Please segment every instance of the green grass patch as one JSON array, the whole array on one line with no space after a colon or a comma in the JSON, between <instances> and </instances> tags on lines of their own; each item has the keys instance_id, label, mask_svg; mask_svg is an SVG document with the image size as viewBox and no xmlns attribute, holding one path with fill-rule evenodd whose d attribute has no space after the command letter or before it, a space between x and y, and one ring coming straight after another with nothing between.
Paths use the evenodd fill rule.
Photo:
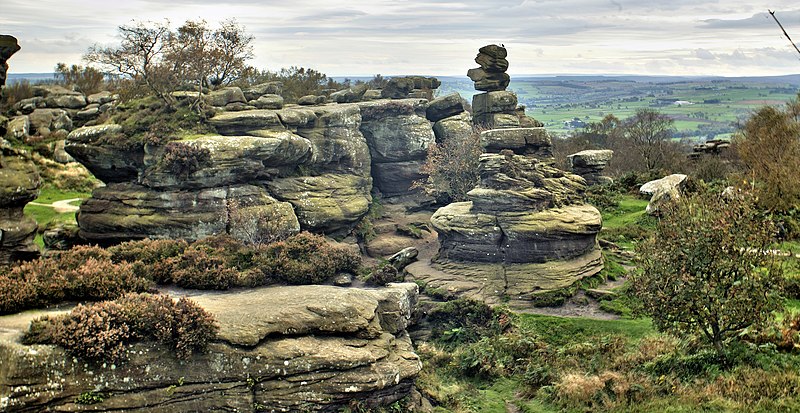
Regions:
<instances>
[{"instance_id":1,"label":"green grass patch","mask_svg":"<svg viewBox=\"0 0 800 413\"><path fill-rule=\"evenodd\" d=\"M570 318L530 314L519 314L520 327L523 331L535 333L549 344L559 346L607 335L625 335L635 342L646 336L655 334L656 330L649 319L619 320L602 320L583 318Z\"/></svg>"},{"instance_id":2,"label":"green grass patch","mask_svg":"<svg viewBox=\"0 0 800 413\"><path fill-rule=\"evenodd\" d=\"M618 228L637 223L640 218L645 215L645 210L649 201L630 195L625 195L620 198L618 207L612 211L603 214L603 228Z\"/></svg>"},{"instance_id":3,"label":"green grass patch","mask_svg":"<svg viewBox=\"0 0 800 413\"><path fill-rule=\"evenodd\" d=\"M91 192L65 191L47 186L41 189L38 198L33 202L48 204L58 201L77 198L84 199L91 197Z\"/></svg>"}]
</instances>

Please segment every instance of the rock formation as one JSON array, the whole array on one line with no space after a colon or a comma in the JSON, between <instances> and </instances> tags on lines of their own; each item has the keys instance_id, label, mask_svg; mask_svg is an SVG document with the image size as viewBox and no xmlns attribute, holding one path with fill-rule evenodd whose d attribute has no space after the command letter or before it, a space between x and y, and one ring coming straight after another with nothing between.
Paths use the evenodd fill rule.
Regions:
<instances>
[{"instance_id":1,"label":"rock formation","mask_svg":"<svg viewBox=\"0 0 800 413\"><path fill-rule=\"evenodd\" d=\"M204 354L196 354L187 361L181 361L157 344L143 341L127 348L127 361L118 365L86 363L53 346L19 344L19 337L33 317L54 311L29 312L0 318L0 407L4 411L119 411L142 412L234 411L243 412L268 411L340 411L352 401L358 401L365 409L388 405L408 395L422 366L406 331L417 296L416 284L396 284L377 290L350 289L326 286L269 287L237 292L194 293L190 298L213 315L219 324L219 335ZM102 394L102 403L87 405L75 403L78 396L89 393Z\"/></svg>"},{"instance_id":2,"label":"rock formation","mask_svg":"<svg viewBox=\"0 0 800 413\"><path fill-rule=\"evenodd\" d=\"M641 186L639 190L640 194L651 197L646 209L646 213L653 215L658 215L660 207L665 203L679 198L689 182L687 175L681 174L673 174L660 179L648 182Z\"/></svg>"},{"instance_id":3,"label":"rock formation","mask_svg":"<svg viewBox=\"0 0 800 413\"><path fill-rule=\"evenodd\" d=\"M488 45L479 49L479 53L474 61L479 64L480 68L470 69L467 75L475 84L475 89L482 91L500 91L505 90L510 82L510 78L506 71L508 69L507 52L504 47L495 45Z\"/></svg>"},{"instance_id":4,"label":"rock formation","mask_svg":"<svg viewBox=\"0 0 800 413\"><path fill-rule=\"evenodd\" d=\"M585 150L568 156L568 158L572 172L582 177L586 180L588 185L600 185L612 182L611 178L601 175L613 155L613 150Z\"/></svg>"},{"instance_id":5,"label":"rock formation","mask_svg":"<svg viewBox=\"0 0 800 413\"><path fill-rule=\"evenodd\" d=\"M33 243L38 225L33 219L23 214L23 209L27 203L37 198L41 182L37 169L26 152L12 147L0 137L0 264L5 264L17 260L35 258L39 253L39 248Z\"/></svg>"},{"instance_id":6,"label":"rock formation","mask_svg":"<svg viewBox=\"0 0 800 413\"><path fill-rule=\"evenodd\" d=\"M475 83L478 90L492 90L473 97L474 123L491 128L480 133L486 153L480 157L480 184L466 195L469 201L454 203L439 209L430 220L439 237L440 247L433 271L417 271L413 274L433 287L495 303L507 300L516 305L525 306L536 301L539 294L569 286L581 279L599 273L603 264L596 238L601 226L601 215L595 208L582 202L586 181L579 176L562 171L550 166L552 159L551 140L541 127L519 127L520 121L516 95L504 90L507 81L495 84ZM481 66L482 73L502 73L508 65L504 48L492 45L484 47L476 60Z\"/></svg>"},{"instance_id":7,"label":"rock formation","mask_svg":"<svg viewBox=\"0 0 800 413\"><path fill-rule=\"evenodd\" d=\"M8 59L14 54L21 49L16 38L9 35L0 35L0 89L4 86L6 81L7 73L9 67L7 63Z\"/></svg>"}]
</instances>

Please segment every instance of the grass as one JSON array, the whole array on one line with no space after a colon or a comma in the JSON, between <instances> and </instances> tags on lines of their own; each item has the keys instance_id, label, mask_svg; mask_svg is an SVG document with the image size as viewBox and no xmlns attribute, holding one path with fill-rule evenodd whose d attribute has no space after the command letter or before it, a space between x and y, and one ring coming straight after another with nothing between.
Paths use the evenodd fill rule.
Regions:
<instances>
[{"instance_id":1,"label":"grass","mask_svg":"<svg viewBox=\"0 0 800 413\"><path fill-rule=\"evenodd\" d=\"M76 224L76 212L57 213L54 208L48 206L27 204L24 209L24 214L34 219L41 229L51 224L69 223ZM65 191L50 187L45 187L41 189L38 198L33 202L44 204L52 204L53 202L77 198L82 200L89 198L92 194L85 192L69 191ZM41 233L37 233L36 237L34 241L41 249L44 245ZM79 201L70 203L73 205L79 205Z\"/></svg>"},{"instance_id":2,"label":"grass","mask_svg":"<svg viewBox=\"0 0 800 413\"><path fill-rule=\"evenodd\" d=\"M73 191L64 191L49 186L41 189L38 198L33 202L48 204L50 204L57 201L77 198L86 199L90 197L92 193Z\"/></svg>"},{"instance_id":3,"label":"grass","mask_svg":"<svg viewBox=\"0 0 800 413\"><path fill-rule=\"evenodd\" d=\"M608 229L619 228L635 224L641 217L645 215L645 210L649 201L630 195L623 195L619 201L619 205L615 210L607 212L603 214L603 227Z\"/></svg>"},{"instance_id":4,"label":"grass","mask_svg":"<svg viewBox=\"0 0 800 413\"><path fill-rule=\"evenodd\" d=\"M536 333L550 345L561 346L571 343L589 340L600 336L613 335L623 335L629 338L634 342L638 342L641 338L657 333L649 319L617 320L603 320L584 318L569 318L532 314L519 314L520 327L522 331Z\"/></svg>"}]
</instances>

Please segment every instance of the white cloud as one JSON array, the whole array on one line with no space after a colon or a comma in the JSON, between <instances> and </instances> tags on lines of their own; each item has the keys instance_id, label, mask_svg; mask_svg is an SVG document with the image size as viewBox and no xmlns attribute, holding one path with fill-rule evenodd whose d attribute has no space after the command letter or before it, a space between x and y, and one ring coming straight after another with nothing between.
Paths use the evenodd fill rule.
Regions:
<instances>
[{"instance_id":1,"label":"white cloud","mask_svg":"<svg viewBox=\"0 0 800 413\"><path fill-rule=\"evenodd\" d=\"M123 2L92 0L3 0L0 31L18 36L23 49L9 61L13 72L49 71L58 62L77 63L89 45L114 43L117 26L131 21L168 19L174 24L199 17L213 23L234 17L256 36L254 66L272 69L293 65L310 66L332 75L405 74L463 75L473 64L476 49L487 43L503 43L509 48L510 74L581 73L686 74L779 74L800 72L797 56L759 1L689 0L412 0L400 2L392 0L357 0L334 2L319 0L268 1L258 0L231 1L221 0L130 0ZM800 10L794 0L775 0L769 5L775 9L789 32L800 40Z\"/></svg>"}]
</instances>

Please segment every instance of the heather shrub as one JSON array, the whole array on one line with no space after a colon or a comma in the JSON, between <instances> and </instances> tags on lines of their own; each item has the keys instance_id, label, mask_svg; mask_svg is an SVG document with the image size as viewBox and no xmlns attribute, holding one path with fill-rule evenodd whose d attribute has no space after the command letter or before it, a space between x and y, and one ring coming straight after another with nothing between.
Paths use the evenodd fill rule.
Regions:
<instances>
[{"instance_id":1,"label":"heather shrub","mask_svg":"<svg viewBox=\"0 0 800 413\"><path fill-rule=\"evenodd\" d=\"M76 301L114 299L128 292L142 292L150 290L153 286L152 282L136 275L131 264L126 262L114 263L110 260L110 253L97 247L85 247L81 246L16 266L0 277L0 313L4 314L56 303L72 300Z\"/></svg>"},{"instance_id":2,"label":"heather shrub","mask_svg":"<svg viewBox=\"0 0 800 413\"><path fill-rule=\"evenodd\" d=\"M170 142L165 145L164 154L158 165L159 169L173 174L179 177L184 178L210 164L211 158L211 152L206 148L175 142Z\"/></svg>"},{"instance_id":3,"label":"heather shrub","mask_svg":"<svg viewBox=\"0 0 800 413\"><path fill-rule=\"evenodd\" d=\"M169 258L164 263L164 273L171 273L171 281L177 285L186 288L224 290L229 288L237 278L237 270L228 266L224 258L218 255L216 250L208 246L195 244L187 248L181 256Z\"/></svg>"},{"instance_id":4,"label":"heather shrub","mask_svg":"<svg viewBox=\"0 0 800 413\"><path fill-rule=\"evenodd\" d=\"M492 308L483 302L470 299L462 298L444 303L433 309L427 316L432 326L431 338L442 343L458 345L458 344L475 342L486 336L495 336L501 333L511 325L510 313L504 309Z\"/></svg>"},{"instance_id":5,"label":"heather shrub","mask_svg":"<svg viewBox=\"0 0 800 413\"><path fill-rule=\"evenodd\" d=\"M259 248L257 254L254 258L256 264L265 275L280 279L290 284L315 284L323 282L339 272L355 272L360 263L360 257L355 253L347 249L329 244L324 237L306 232L302 232L283 241L276 242Z\"/></svg>"},{"instance_id":6,"label":"heather shrub","mask_svg":"<svg viewBox=\"0 0 800 413\"><path fill-rule=\"evenodd\" d=\"M211 315L186 298L182 298L175 302L170 296L143 294L128 294L116 300L76 306L69 314L53 317L43 317L32 322L29 331L22 337L25 344L54 344L63 347L76 356L95 361L122 361L125 355L125 345L136 340L153 340L174 349L178 358L187 358L194 352L204 350L210 340L214 339L217 328Z\"/></svg>"},{"instance_id":7,"label":"heather shrub","mask_svg":"<svg viewBox=\"0 0 800 413\"><path fill-rule=\"evenodd\" d=\"M161 240L145 239L144 240L130 241L108 248L107 252L111 253L111 257L115 262L124 261L132 262L140 261L147 264L152 264L172 257L179 256L188 246L187 242L183 240L177 240L165 239Z\"/></svg>"}]
</instances>

